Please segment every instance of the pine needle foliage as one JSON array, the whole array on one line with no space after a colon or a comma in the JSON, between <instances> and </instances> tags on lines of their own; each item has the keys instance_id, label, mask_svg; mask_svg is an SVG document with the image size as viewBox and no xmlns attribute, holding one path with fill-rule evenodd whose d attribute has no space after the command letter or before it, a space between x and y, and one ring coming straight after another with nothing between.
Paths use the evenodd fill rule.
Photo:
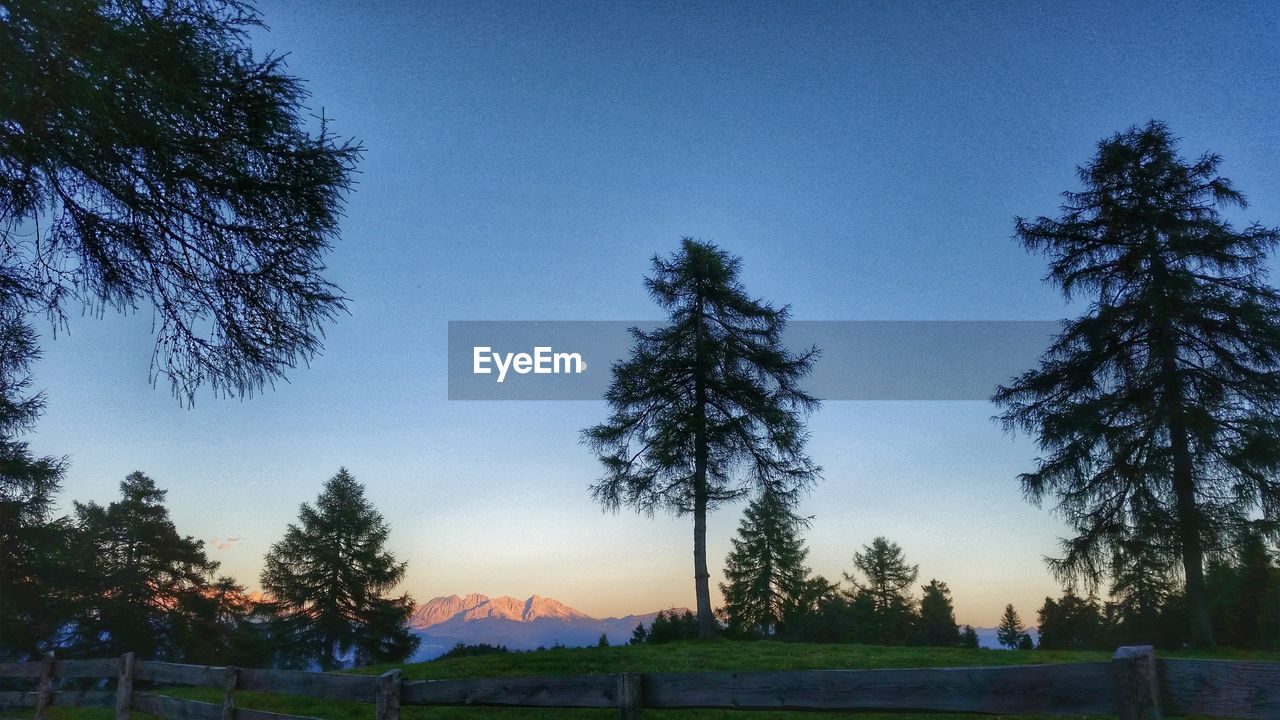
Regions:
<instances>
[{"instance_id":1,"label":"pine needle foliage","mask_svg":"<svg viewBox=\"0 0 1280 720\"><path fill-rule=\"evenodd\" d=\"M668 324L651 332L633 328L631 356L612 366L613 379L605 397L612 411L608 421L583 431L583 439L604 465L604 475L592 488L592 497L610 512L625 506L650 514L659 509L694 518L695 593L700 636L711 637L716 627L711 605L706 554L706 516L721 504L740 500L755 492L769 492L790 503L818 479L820 470L804 453L807 434L802 417L818 407L818 401L798 386L819 355L816 348L793 354L781 340L790 311L750 297L739 280L741 260L713 244L684 237L680 250L668 258L654 257L646 286L651 297L668 314Z\"/></svg>"},{"instance_id":2,"label":"pine needle foliage","mask_svg":"<svg viewBox=\"0 0 1280 720\"><path fill-rule=\"evenodd\" d=\"M736 537L731 540L733 549L726 558L725 576L727 582L720 585L725 604L722 610L728 631L734 634L767 636L775 634L786 621L805 611L810 569L803 564L809 552L799 534L808 524L807 519L798 516L789 504L775 495L765 492L747 506Z\"/></svg>"},{"instance_id":3,"label":"pine needle foliage","mask_svg":"<svg viewBox=\"0 0 1280 720\"><path fill-rule=\"evenodd\" d=\"M420 640L408 630L407 620L415 605L411 596L386 597L404 578L407 566L384 548L390 533L389 526L364 495L364 487L343 467L326 485L313 505L305 503L300 508L298 523L289 525L284 538L270 547L261 576L261 584L270 601L269 608L273 612L272 639L282 651L281 664L296 665L315 663L325 670L342 667L349 657L354 665L402 661L414 652Z\"/></svg>"},{"instance_id":4,"label":"pine needle foliage","mask_svg":"<svg viewBox=\"0 0 1280 720\"><path fill-rule=\"evenodd\" d=\"M1035 471L1020 476L1025 495L1035 503L1055 496L1056 509L1077 534L1063 541L1063 554L1050 565L1063 581L1083 581L1091 590L1135 538L1182 565L1192 644L1207 647L1214 643L1206 605L1204 558L1256 512L1273 525L1280 511L1280 294L1266 283L1268 257L1280 239L1279 231L1255 223L1239 231L1220 214L1223 209L1246 206L1243 195L1217 173L1221 158L1210 153L1188 162L1178 154L1176 141L1166 126L1155 121L1103 140L1093 161L1078 171L1083 190L1065 193L1060 217L1016 220L1016 237L1028 250L1049 256L1048 281L1059 287L1067 299L1088 302L1084 315L1067 323L1038 365L995 393L1007 431L1022 430L1037 437L1042 454Z\"/></svg>"},{"instance_id":5,"label":"pine needle foliage","mask_svg":"<svg viewBox=\"0 0 1280 720\"><path fill-rule=\"evenodd\" d=\"M1024 639L1027 635L1021 618L1012 604L1007 604L997 627L997 640L1003 646L1009 649L1019 649L1024 643Z\"/></svg>"},{"instance_id":6,"label":"pine needle foliage","mask_svg":"<svg viewBox=\"0 0 1280 720\"><path fill-rule=\"evenodd\" d=\"M323 326L345 308L341 291L322 277L323 257L338 233L338 222L361 148L332 134L324 117L312 121L303 82L287 73L282 56L255 56L247 38L262 22L250 4L231 0L15 0L4 3L0 31L0 230L0 310L46 315L57 325L64 324L70 304L129 312L144 304L154 307L156 332L151 379L166 378L179 399L190 402L197 387L209 384L216 392L243 395L262 388L320 351Z\"/></svg>"}]
</instances>

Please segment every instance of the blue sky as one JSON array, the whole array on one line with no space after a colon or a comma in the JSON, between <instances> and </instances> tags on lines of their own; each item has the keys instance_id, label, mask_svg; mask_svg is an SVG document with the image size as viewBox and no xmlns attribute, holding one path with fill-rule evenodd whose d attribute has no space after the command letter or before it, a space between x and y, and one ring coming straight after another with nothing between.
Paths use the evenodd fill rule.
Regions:
<instances>
[{"instance_id":1,"label":"blue sky","mask_svg":"<svg viewBox=\"0 0 1280 720\"><path fill-rule=\"evenodd\" d=\"M597 402L451 402L446 399L446 324L449 320L658 319L641 283L652 254L672 252L683 234L717 242L743 258L743 281L752 293L790 306L798 319L861 320L1056 319L1072 312L1042 281L1045 263L1010 240L1013 216L1052 214L1100 139L1153 118L1167 121L1189 156L1212 150L1253 205L1235 218L1280 225L1280 43L1280 6L1270 4L958 2L928 3L362 3L271 1L258 6L271 30L254 34L255 49L285 52L338 133L356 137L368 148L329 271L351 299L351 314L328 329L325 354L275 389L245 401L201 395L190 410L147 382L152 314L73 318L69 332L47 340L35 377L48 394L48 410L32 442L35 451L72 456L63 499L109 501L127 472L142 469L166 488L179 530L218 544L209 554L241 581L254 586L264 552L339 466L348 466L392 525L391 547L410 566L406 588L421 600L448 593L546 594L598 616L693 604L690 520L602 514L586 494L598 465L577 440L579 430L606 417ZM1045 596L1059 591L1041 563L1064 530L1048 510L1022 501L1015 475L1032 467L1034 442L1003 435L984 402L831 402L811 419L811 450L827 478L809 497L811 566L832 579L851 567L852 553L881 534L901 544L922 575L950 583L961 622L993 626L1007 601L1031 619ZM715 582L740 513L731 507L712 517L710 549Z\"/></svg>"}]
</instances>

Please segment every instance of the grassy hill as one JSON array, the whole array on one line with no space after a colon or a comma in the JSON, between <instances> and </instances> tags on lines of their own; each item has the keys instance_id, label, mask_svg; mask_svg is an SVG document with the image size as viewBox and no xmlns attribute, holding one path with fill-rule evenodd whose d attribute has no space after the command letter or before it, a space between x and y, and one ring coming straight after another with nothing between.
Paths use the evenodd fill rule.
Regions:
<instances>
[{"instance_id":1,"label":"grassy hill","mask_svg":"<svg viewBox=\"0 0 1280 720\"><path fill-rule=\"evenodd\" d=\"M519 676L546 676L635 672L675 672L901 668L1035 664L1110 660L1111 652L1008 651L775 643L721 641L599 648L559 648L546 651L449 659L417 664L376 666L355 671L364 674L377 674L391 667L400 667L408 680ZM374 720L373 704L368 704L243 692L237 694L237 706L332 720ZM564 719L601 720L618 716L615 710L577 710L404 707L402 713L404 720ZM770 719L821 720L852 717L847 714L826 713L697 711L645 711L645 717L657 720ZM53 709L50 720L112 720L110 710ZM951 720L984 716L892 713L857 715L867 720ZM221 693L214 689L188 688L166 691L175 696L221 703ZM1280 653L1230 652L1201 657L1280 661ZM3 717L30 718L33 714L5 712ZM1171 653L1164 656L1189 657L1188 653Z\"/></svg>"}]
</instances>

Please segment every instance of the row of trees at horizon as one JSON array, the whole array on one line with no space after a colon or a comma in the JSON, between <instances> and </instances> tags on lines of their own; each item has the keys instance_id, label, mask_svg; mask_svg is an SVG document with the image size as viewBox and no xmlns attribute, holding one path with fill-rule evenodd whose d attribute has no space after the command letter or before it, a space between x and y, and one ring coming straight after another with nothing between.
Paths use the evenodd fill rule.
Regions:
<instances>
[{"instance_id":1,"label":"row of trees at horizon","mask_svg":"<svg viewBox=\"0 0 1280 720\"><path fill-rule=\"evenodd\" d=\"M208 559L203 541L179 533L164 504L166 492L142 472L133 472L120 483L120 498L105 505L75 502L71 515L54 518L50 512L57 488L56 475L19 498L0 486L0 510L6 522L0 534L0 659L33 659L50 650L69 657L105 657L134 651L143 657L199 664L323 669L405 660L420 642L405 624L415 604L410 595L389 596L407 569L384 548L390 528L364 496L363 487L344 468L325 484L314 503L302 503L298 519L268 551L259 580L265 596L255 597L232 577L218 574L219 563Z\"/></svg>"},{"instance_id":2,"label":"row of trees at horizon","mask_svg":"<svg viewBox=\"0 0 1280 720\"><path fill-rule=\"evenodd\" d=\"M809 551L800 535L810 521L766 494L748 504L726 563L726 582L720 586L726 604L716 611L720 631L730 636L818 642L854 642L874 644L977 647L972 627L957 625L950 588L937 578L917 587L919 572L897 544L879 536L852 556L855 573L843 573L843 582L831 582L804 565ZM1036 615L1040 649L1113 649L1119 645L1148 644L1175 649L1189 643L1186 599L1176 576L1164 568L1134 564L1121 569L1111 579L1105 601L1092 594L1081 596L1070 586L1060 598L1046 597ZM1224 644L1246 648L1280 648L1280 570L1261 523L1245 525L1242 533L1228 548L1211 556L1206 575L1211 619ZM1013 605L1007 606L997 625L1000 643L1012 649L1030 647L1032 641Z\"/></svg>"},{"instance_id":3,"label":"row of trees at horizon","mask_svg":"<svg viewBox=\"0 0 1280 720\"><path fill-rule=\"evenodd\" d=\"M246 6L203 0L119 3L16 4L0 28L6 101L13 103L0 136L0 528L0 612L15 628L42 598L25 594L41 548L63 544L71 528L45 519L64 460L34 457L20 437L33 428L43 404L26 371L39 354L32 319L47 318L60 328L74 303L97 311L151 305L159 318L152 372L188 403L199 386L238 396L258 391L319 351L323 326L344 310L345 297L323 277L323 257L334 237L360 147L307 127L303 88L276 57L255 58L247 38L258 17ZM1052 501L1073 532L1049 567L1063 582L1095 587L1166 578L1179 585L1187 640L1200 647L1215 645L1215 597L1209 592L1218 558L1257 585L1263 563L1244 561L1250 532L1261 536L1263 556L1280 533L1280 295L1267 282L1267 262L1280 240L1280 231L1256 223L1236 230L1221 211L1246 204L1209 154L1186 161L1167 127L1154 121L1101 141L1096 156L1080 170L1081 191L1065 193L1058 217L1014 220L1015 237L1027 250L1047 255L1049 282L1086 308L1048 347L1040 365L993 392L1006 429L1035 436L1043 456L1018 480L1030 501ZM632 356L614 367L609 419L582 434L605 468L592 493L605 508L692 515L697 623L702 637L715 633L706 554L706 514L725 504L768 496L787 509L820 479L821 469L806 455L804 417L819 406L799 385L818 358L817 347L793 353L780 343L789 310L752 298L738 280L740 260L712 244L686 239L670 258L655 257L646 288L671 321L665 329L635 333ZM87 508L75 531L104 528L90 539L114 550L112 508ZM187 553L184 574L201 568L201 557ZM336 615L348 600L336 595L325 602ZM1229 642L1234 632L1218 621L1217 635Z\"/></svg>"},{"instance_id":4,"label":"row of trees at horizon","mask_svg":"<svg viewBox=\"0 0 1280 720\"><path fill-rule=\"evenodd\" d=\"M1215 646L1205 562L1228 554L1252 531L1273 542L1280 534L1280 293L1266 283L1268 258L1280 242L1280 231L1256 223L1237 231L1220 211L1246 204L1231 182L1217 174L1220 157L1208 154L1186 162L1166 125L1153 121L1099 142L1097 157L1078 171L1084 190L1065 193L1059 218L1015 219L1015 236L1027 250L1048 255L1048 281L1088 307L1051 342L1038 366L992 391L1005 430L1035 436L1041 454L1034 469L1019 476L1025 497L1038 504L1049 497L1076 535L1062 540L1062 555L1048 565L1065 586L1080 583L1091 591L1102 585L1180 578L1186 641L1198 647ZM651 332L634 329L631 355L613 366L608 419L581 434L604 468L591 494L607 510L665 511L692 516L696 613L701 638L716 633L707 562L707 515L723 504L755 498L750 513L793 524L792 508L822 475L807 453L805 419L820 403L800 386L821 354L816 346L794 352L781 341L790 310L750 296L739 279L742 260L712 243L685 237L676 254L654 258L645 286L670 323ZM793 589L796 596L822 593L817 587ZM770 593L759 587L750 591L766 603ZM804 582L783 576L781 585ZM774 623L784 611L770 609Z\"/></svg>"}]
</instances>

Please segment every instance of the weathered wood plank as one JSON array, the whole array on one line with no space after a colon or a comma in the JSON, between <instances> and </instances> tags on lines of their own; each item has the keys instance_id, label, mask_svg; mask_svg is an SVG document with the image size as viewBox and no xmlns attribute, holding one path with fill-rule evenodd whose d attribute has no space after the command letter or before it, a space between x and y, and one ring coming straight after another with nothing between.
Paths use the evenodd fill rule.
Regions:
<instances>
[{"instance_id":1,"label":"weathered wood plank","mask_svg":"<svg viewBox=\"0 0 1280 720\"><path fill-rule=\"evenodd\" d=\"M105 659L81 659L59 660L55 662L54 675L60 678L116 678L119 672L119 658L107 658Z\"/></svg>"},{"instance_id":2,"label":"weathered wood plank","mask_svg":"<svg viewBox=\"0 0 1280 720\"><path fill-rule=\"evenodd\" d=\"M234 698L238 680L238 669L233 667L226 667L224 670L224 689L221 720L234 720L235 710Z\"/></svg>"},{"instance_id":3,"label":"weathered wood plank","mask_svg":"<svg viewBox=\"0 0 1280 720\"><path fill-rule=\"evenodd\" d=\"M48 706L55 707L112 707L114 699L114 692L107 690L79 690L75 691L57 691L51 692L48 701ZM34 691L8 691L0 693L0 707L33 708L37 706L38 693Z\"/></svg>"},{"instance_id":4,"label":"weathered wood plank","mask_svg":"<svg viewBox=\"0 0 1280 720\"><path fill-rule=\"evenodd\" d=\"M110 690L76 690L72 691L56 691L52 693L51 705L55 707L93 707L110 708L114 706L115 692Z\"/></svg>"},{"instance_id":5,"label":"weathered wood plank","mask_svg":"<svg viewBox=\"0 0 1280 720\"><path fill-rule=\"evenodd\" d=\"M44 655L41 664L41 673L37 689L37 699L34 716L36 720L44 720L45 710L51 701L52 682L54 677L55 659L54 653L50 652Z\"/></svg>"},{"instance_id":6,"label":"weathered wood plank","mask_svg":"<svg viewBox=\"0 0 1280 720\"><path fill-rule=\"evenodd\" d=\"M137 711L161 717L167 720L221 720L221 706L217 704L180 699L147 693L132 693L132 706Z\"/></svg>"},{"instance_id":7,"label":"weathered wood plank","mask_svg":"<svg viewBox=\"0 0 1280 720\"><path fill-rule=\"evenodd\" d=\"M830 671L666 673L644 675L643 704L646 708L705 708L750 709L929 711L1004 714L1049 714L1058 715L1111 714L1114 710L1111 673L1107 662L1011 667Z\"/></svg>"},{"instance_id":8,"label":"weathered wood plank","mask_svg":"<svg viewBox=\"0 0 1280 720\"><path fill-rule=\"evenodd\" d=\"M62 678L113 678L117 676L119 659L113 658L105 659L85 659L53 660L52 676ZM12 662L0 663L0 677L40 678L44 662L38 662Z\"/></svg>"},{"instance_id":9,"label":"weathered wood plank","mask_svg":"<svg viewBox=\"0 0 1280 720\"><path fill-rule=\"evenodd\" d=\"M332 673L255 669L240 669L237 684L238 690L271 692L281 694L348 700L370 703L375 702L378 683L378 677Z\"/></svg>"},{"instance_id":10,"label":"weathered wood plank","mask_svg":"<svg viewBox=\"0 0 1280 720\"><path fill-rule=\"evenodd\" d=\"M0 662L0 677L36 678L40 676L42 663L38 661L31 661L29 662Z\"/></svg>"},{"instance_id":11,"label":"weathered wood plank","mask_svg":"<svg viewBox=\"0 0 1280 720\"><path fill-rule=\"evenodd\" d=\"M382 674L378 679L375 708L375 720L400 720L401 695L402 685L401 670L393 669Z\"/></svg>"},{"instance_id":12,"label":"weathered wood plank","mask_svg":"<svg viewBox=\"0 0 1280 720\"><path fill-rule=\"evenodd\" d=\"M130 711L132 707L133 694L133 686L137 662L135 653L129 652L120 657L118 678L115 701L115 712L116 720L129 720Z\"/></svg>"},{"instance_id":13,"label":"weathered wood plank","mask_svg":"<svg viewBox=\"0 0 1280 720\"><path fill-rule=\"evenodd\" d=\"M571 677L524 677L418 681L403 683L401 701L405 705L461 705L617 708L617 675L587 675Z\"/></svg>"},{"instance_id":14,"label":"weathered wood plank","mask_svg":"<svg viewBox=\"0 0 1280 720\"><path fill-rule=\"evenodd\" d=\"M1125 646L1118 648L1112 659L1112 671L1117 714L1120 720L1162 720L1159 699L1159 688L1154 650L1151 645L1139 646Z\"/></svg>"},{"instance_id":15,"label":"weathered wood plank","mask_svg":"<svg viewBox=\"0 0 1280 720\"><path fill-rule=\"evenodd\" d=\"M34 691L0 691L0 708L34 708L36 705L38 693Z\"/></svg>"},{"instance_id":16,"label":"weathered wood plank","mask_svg":"<svg viewBox=\"0 0 1280 720\"><path fill-rule=\"evenodd\" d=\"M619 715L620 720L641 720L643 709L643 703L642 692L643 688L642 675L638 673L623 673L617 676L617 691Z\"/></svg>"},{"instance_id":17,"label":"weathered wood plank","mask_svg":"<svg viewBox=\"0 0 1280 720\"><path fill-rule=\"evenodd\" d=\"M287 715L265 711L242 708L235 709L235 720L317 720L317 719L304 716Z\"/></svg>"},{"instance_id":18,"label":"weathered wood plank","mask_svg":"<svg viewBox=\"0 0 1280 720\"><path fill-rule=\"evenodd\" d=\"M224 667L184 664L150 661L137 662L136 679L148 681L163 685L184 685L214 687L223 687L226 680Z\"/></svg>"},{"instance_id":19,"label":"weathered wood plank","mask_svg":"<svg viewBox=\"0 0 1280 720\"><path fill-rule=\"evenodd\" d=\"M1273 720L1280 717L1280 664L1213 660L1162 659L1157 661L1161 690L1160 702L1165 713L1171 715L1202 715L1249 720Z\"/></svg>"}]
</instances>

